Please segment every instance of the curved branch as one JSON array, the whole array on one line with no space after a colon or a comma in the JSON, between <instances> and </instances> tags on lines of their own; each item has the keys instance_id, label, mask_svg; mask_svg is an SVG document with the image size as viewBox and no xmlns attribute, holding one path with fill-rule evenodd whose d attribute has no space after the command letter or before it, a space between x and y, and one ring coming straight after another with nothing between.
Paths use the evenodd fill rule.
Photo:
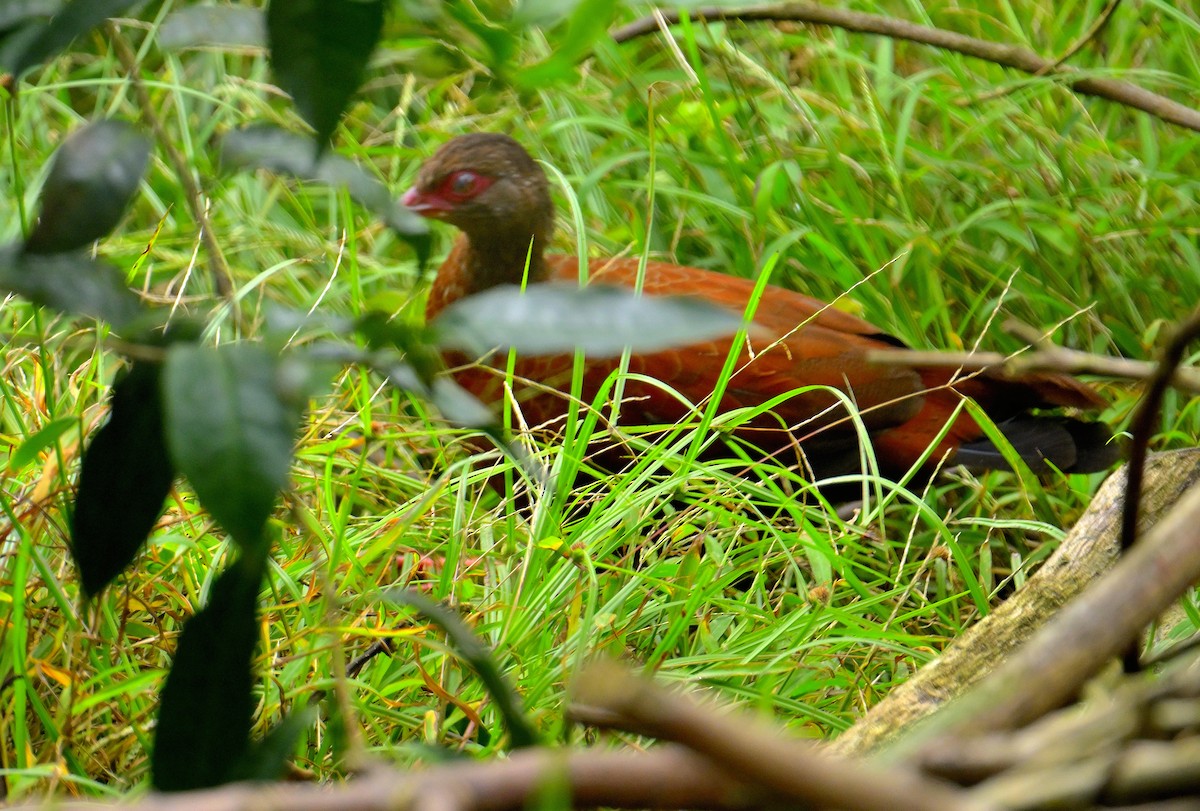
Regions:
<instances>
[{"instance_id":1,"label":"curved branch","mask_svg":"<svg viewBox=\"0 0 1200 811\"><path fill-rule=\"evenodd\" d=\"M1186 348L1200 336L1200 308L1197 308L1177 330L1165 349L1155 375L1148 382L1145 393L1131 424L1131 438L1126 493L1121 524L1121 549L1127 551L1137 542L1141 498L1149 446L1158 422L1163 400L1177 371L1181 366ZM1140 670L1139 652L1135 643L1126 651L1123 658L1124 669L1128 674Z\"/></svg>"},{"instance_id":2,"label":"curved branch","mask_svg":"<svg viewBox=\"0 0 1200 811\"><path fill-rule=\"evenodd\" d=\"M992 42L941 29L921 25L880 15L856 12L805 2L752 6L735 9L704 7L690 10L690 18L705 20L786 21L827 25L858 33L873 34L932 46L988 61L1031 74L1058 76L1076 92L1109 100L1149 113L1165 121L1200 132L1200 111L1189 107L1128 82L1087 76L1071 66L1060 65L1020 46ZM663 11L613 30L610 34L615 42L622 43L680 22L681 11Z\"/></svg>"},{"instance_id":3,"label":"curved branch","mask_svg":"<svg viewBox=\"0 0 1200 811\"><path fill-rule=\"evenodd\" d=\"M1181 369L1185 350L1190 343L1200 337L1200 308L1197 308L1177 329L1167 346L1153 376L1149 378L1143 399L1136 412L1130 429L1132 434L1127 491L1122 523L1122 549L1128 549L1136 542L1139 512L1139 506L1145 463L1150 443L1166 391L1172 386L1177 374Z\"/></svg>"}]
</instances>

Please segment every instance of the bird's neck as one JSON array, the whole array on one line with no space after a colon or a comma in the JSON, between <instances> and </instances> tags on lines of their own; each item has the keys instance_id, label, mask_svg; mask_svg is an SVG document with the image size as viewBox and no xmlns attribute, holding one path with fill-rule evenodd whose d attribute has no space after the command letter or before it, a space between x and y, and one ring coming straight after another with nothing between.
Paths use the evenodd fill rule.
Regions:
<instances>
[{"instance_id":1,"label":"bird's neck","mask_svg":"<svg viewBox=\"0 0 1200 811\"><path fill-rule=\"evenodd\" d=\"M460 261L468 295L486 290L498 285L542 282L547 276L544 251L548 236L532 233L522 237L506 234L464 235L455 246L456 253L461 248Z\"/></svg>"},{"instance_id":2,"label":"bird's neck","mask_svg":"<svg viewBox=\"0 0 1200 811\"><path fill-rule=\"evenodd\" d=\"M520 285L545 281L550 275L544 256L544 250L552 235L552 219L550 224L538 228L518 229L509 227L488 232L461 233L436 278L427 303L427 318L431 318L453 301L504 284Z\"/></svg>"}]
</instances>

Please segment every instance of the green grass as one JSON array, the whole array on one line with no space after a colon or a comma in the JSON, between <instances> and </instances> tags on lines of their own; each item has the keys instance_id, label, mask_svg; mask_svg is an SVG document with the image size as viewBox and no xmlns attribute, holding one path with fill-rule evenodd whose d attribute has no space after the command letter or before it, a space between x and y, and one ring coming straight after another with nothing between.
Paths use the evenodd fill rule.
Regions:
<instances>
[{"instance_id":1,"label":"green grass","mask_svg":"<svg viewBox=\"0 0 1200 811\"><path fill-rule=\"evenodd\" d=\"M950 476L916 493L868 486L864 509L846 520L825 504L794 499L798 483L775 470L738 477L739 463L680 465L678 455L650 445L632 473L529 496L530 512L516 512L485 485L495 475L522 486L522 476L495 452L480 452L423 406L360 370L343 371L331 396L313 404L283 508L262 625L261 729L335 684L335 656L347 661L382 637L396 652L373 660L347 687L366 748L401 763L428 757L423 742L484 754L496 751L502 730L478 679L448 650L441 634L381 598L381 589L405 584L457 605L517 685L539 729L564 742L587 737L563 722L566 682L582 660L599 652L622 657L669 681L703 685L817 738L837 733L1025 579L1084 508L1100 477ZM603 43L577 80L537 92L517 92L458 57L448 73L411 75L437 47L455 55L457 37L393 40L336 138L338 151L373 165L398 196L433 148L460 131L507 130L565 176L579 214L560 217L559 249L663 258L751 277L773 262L772 282L832 299L918 347L1016 349L998 327L1007 315L1050 329L1062 344L1112 355L1151 357L1171 325L1200 300L1200 251L1196 250L1200 137L1104 101L1077 98L1052 79L1025 76L936 50L824 29L730 25L678 28L678 55L652 37L617 47ZM182 621L198 607L231 549L185 487L178 490L138 567L83 617L66 546L66 511L82 431L69 429L54 451L3 478L0 662L5 678L0 763L11 796L47 788L98 795L143 783L156 695ZM268 303L346 314L384 303L419 319L425 282L409 249L341 194L263 176L221 174L209 144L214 135L261 117L298 125L259 55L163 54L149 48L146 77L156 111L200 178L253 335ZM0 385L0 446L10 453L52 420L77 419L86 433L102 420L107 387L121 362L96 331L9 300L0 314L6 349ZM8 194L0 198L0 237L18 238L54 144L90 115L140 115L114 56L99 39L34 75L5 111L3 164ZM99 249L149 295L204 315L218 312L195 223L160 149L127 223ZM1120 75L1195 106L1200 100L1200 19L1163 1L1121 6L1104 33L1071 64ZM1047 56L1065 51L1105 4L1096 0L1070 10L1030 3L855 4L975 35L1024 43ZM306 735L298 763L323 775L336 774L343 741L325 719ZM1158 447L1195 445L1200 416L1190 397L1169 396ZM575 442L534 449L550 465L585 469L586 419ZM1106 385L1108 422L1122 426L1136 400L1128 385ZM526 34L520 60L547 54L562 31ZM215 334L230 341L239 329L224 315ZM437 231L438 257L453 234Z\"/></svg>"}]
</instances>

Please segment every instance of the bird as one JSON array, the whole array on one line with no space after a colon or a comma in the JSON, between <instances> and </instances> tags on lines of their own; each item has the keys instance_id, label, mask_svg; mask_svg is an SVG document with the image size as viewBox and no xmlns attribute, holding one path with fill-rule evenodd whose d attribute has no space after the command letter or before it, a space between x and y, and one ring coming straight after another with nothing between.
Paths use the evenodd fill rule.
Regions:
<instances>
[{"instance_id":1,"label":"bird","mask_svg":"<svg viewBox=\"0 0 1200 811\"><path fill-rule=\"evenodd\" d=\"M1097 411L1107 404L1095 389L1071 377L1051 372L1009 376L997 368L965 376L952 369L875 363L867 355L874 350L905 350L905 343L860 318L801 293L768 285L753 313L754 339L747 339L718 404L719 415L743 408L759 410L750 418L732 421L731 438L767 458L798 464L814 478L851 474L862 469L861 433L849 415L848 403L857 411L881 473L888 476L926 475L956 464L976 471L1010 468L1004 456L960 402L969 397L983 409L1018 454L1035 472L1092 472L1109 468L1119 453L1106 424L1061 413ZM503 285L578 282L579 258L548 252L555 229L556 212L545 172L520 143L505 134L483 132L455 136L423 163L400 202L419 215L453 225L461 232L438 271L428 295L425 315L428 323L457 300ZM694 405L711 399L735 339L733 335L665 350L630 354L619 424L667 427L695 417ZM517 358L513 371L513 396L526 426L552 426L567 414L574 354ZM754 282L737 276L659 261L646 261L641 294L651 296L683 295L697 297L741 315L754 292ZM506 353L476 359L448 351L445 359L456 382L485 403L496 405L506 396ZM638 280L638 258L589 259L588 282L633 288ZM584 361L581 398L591 404L620 359L588 357Z\"/></svg>"}]
</instances>

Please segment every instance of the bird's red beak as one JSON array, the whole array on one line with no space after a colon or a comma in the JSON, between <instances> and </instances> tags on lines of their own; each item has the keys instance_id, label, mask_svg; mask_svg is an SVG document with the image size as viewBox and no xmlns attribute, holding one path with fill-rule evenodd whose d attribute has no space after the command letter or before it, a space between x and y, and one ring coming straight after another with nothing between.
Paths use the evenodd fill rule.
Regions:
<instances>
[{"instance_id":1,"label":"bird's red beak","mask_svg":"<svg viewBox=\"0 0 1200 811\"><path fill-rule=\"evenodd\" d=\"M423 193L413 186L401 197L401 203L414 212L427 217L436 217L441 213L450 211L453 207L448 201L434 194Z\"/></svg>"}]
</instances>

